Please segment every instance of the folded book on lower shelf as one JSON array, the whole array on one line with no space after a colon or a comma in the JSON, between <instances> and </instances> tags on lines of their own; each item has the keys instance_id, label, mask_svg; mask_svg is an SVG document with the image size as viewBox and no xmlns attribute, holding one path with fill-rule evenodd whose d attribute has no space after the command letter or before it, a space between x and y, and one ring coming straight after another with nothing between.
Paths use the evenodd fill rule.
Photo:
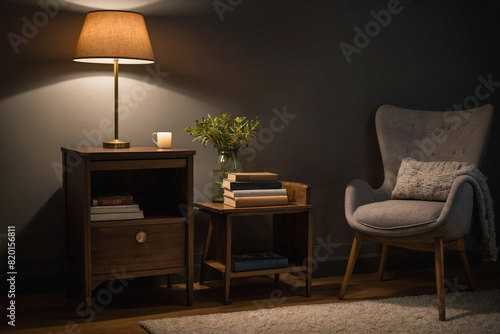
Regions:
<instances>
[{"instance_id":1,"label":"folded book on lower shelf","mask_svg":"<svg viewBox=\"0 0 500 334\"><path fill-rule=\"evenodd\" d=\"M258 270L272 269L281 268L288 268L288 258L280 255L273 252L261 252L259 253L248 253L236 255L231 255L231 270L235 272L251 271Z\"/></svg>"}]
</instances>

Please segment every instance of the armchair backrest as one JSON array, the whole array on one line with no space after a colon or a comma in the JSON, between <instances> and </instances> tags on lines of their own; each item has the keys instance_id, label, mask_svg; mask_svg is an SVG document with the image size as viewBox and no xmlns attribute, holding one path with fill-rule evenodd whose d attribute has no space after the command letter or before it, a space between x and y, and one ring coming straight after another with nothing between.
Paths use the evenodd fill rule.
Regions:
<instances>
[{"instance_id":1,"label":"armchair backrest","mask_svg":"<svg viewBox=\"0 0 500 334\"><path fill-rule=\"evenodd\" d=\"M405 109L388 105L383 105L377 110L375 123L384 169L384 183L381 188L386 192L390 193L394 188L401 160L406 157L410 157L420 161L462 161L472 163L479 167L485 149L493 117L494 109L492 105L485 105L475 109L456 111L426 111Z\"/></svg>"}]
</instances>

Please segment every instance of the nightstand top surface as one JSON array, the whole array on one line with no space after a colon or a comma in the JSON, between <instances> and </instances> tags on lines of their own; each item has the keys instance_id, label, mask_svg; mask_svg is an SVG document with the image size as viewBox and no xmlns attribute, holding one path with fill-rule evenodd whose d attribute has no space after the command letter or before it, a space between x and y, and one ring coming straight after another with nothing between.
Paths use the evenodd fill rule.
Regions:
<instances>
[{"instance_id":1,"label":"nightstand top surface","mask_svg":"<svg viewBox=\"0 0 500 334\"><path fill-rule=\"evenodd\" d=\"M197 151L186 149L176 148L164 149L160 149L155 146L132 146L129 148L121 148L117 149L98 147L61 147L61 152L77 154L84 156L88 156L99 159L106 158L124 158L128 156L152 157L150 158L159 157L171 157L180 156L195 155Z\"/></svg>"}]
</instances>

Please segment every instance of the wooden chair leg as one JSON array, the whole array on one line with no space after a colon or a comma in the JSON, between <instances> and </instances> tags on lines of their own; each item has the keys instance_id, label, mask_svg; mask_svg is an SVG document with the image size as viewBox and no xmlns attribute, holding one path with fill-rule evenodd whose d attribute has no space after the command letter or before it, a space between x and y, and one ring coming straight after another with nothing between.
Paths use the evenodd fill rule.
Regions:
<instances>
[{"instance_id":1,"label":"wooden chair leg","mask_svg":"<svg viewBox=\"0 0 500 334\"><path fill-rule=\"evenodd\" d=\"M339 295L339 299L343 299L346 291L349 280L351 276L358 256L360 249L364 236L361 232L356 232L351 251L345 275L342 283L341 288Z\"/></svg>"},{"instance_id":2,"label":"wooden chair leg","mask_svg":"<svg viewBox=\"0 0 500 334\"><path fill-rule=\"evenodd\" d=\"M443 238L436 238L434 244L435 262L436 278L437 290L438 302L438 306L439 320L442 321L446 320L445 317L445 303L444 270L444 261Z\"/></svg>"},{"instance_id":3,"label":"wooden chair leg","mask_svg":"<svg viewBox=\"0 0 500 334\"><path fill-rule=\"evenodd\" d=\"M468 284L469 290L474 290L474 286L473 284L469 266L466 254L465 244L463 238L462 238L457 241L459 247L459 251L458 252L462 267Z\"/></svg>"},{"instance_id":4,"label":"wooden chair leg","mask_svg":"<svg viewBox=\"0 0 500 334\"><path fill-rule=\"evenodd\" d=\"M388 254L388 250L389 246L385 244L383 244L382 252L379 266L378 277L378 281L381 282L383 281L383 277L386 265L387 258Z\"/></svg>"}]
</instances>

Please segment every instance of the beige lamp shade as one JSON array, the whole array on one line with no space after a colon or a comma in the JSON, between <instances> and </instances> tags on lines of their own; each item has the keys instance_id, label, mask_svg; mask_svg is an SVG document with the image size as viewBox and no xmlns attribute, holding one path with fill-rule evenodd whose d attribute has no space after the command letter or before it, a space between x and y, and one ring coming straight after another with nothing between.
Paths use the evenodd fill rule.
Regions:
<instances>
[{"instance_id":1,"label":"beige lamp shade","mask_svg":"<svg viewBox=\"0 0 500 334\"><path fill-rule=\"evenodd\" d=\"M80 62L112 64L116 58L120 64L145 64L154 63L154 56L143 15L135 12L113 11L94 11L87 14L76 48L73 60Z\"/></svg>"}]
</instances>

